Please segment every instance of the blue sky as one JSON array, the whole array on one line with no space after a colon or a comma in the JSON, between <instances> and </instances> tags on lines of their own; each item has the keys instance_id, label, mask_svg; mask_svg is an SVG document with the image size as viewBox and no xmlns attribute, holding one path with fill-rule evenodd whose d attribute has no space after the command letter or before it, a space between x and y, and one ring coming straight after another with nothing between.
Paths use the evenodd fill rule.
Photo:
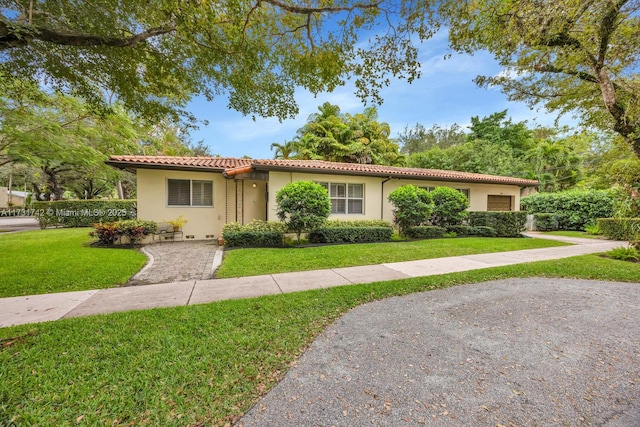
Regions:
<instances>
[{"instance_id":1,"label":"blue sky","mask_svg":"<svg viewBox=\"0 0 640 427\"><path fill-rule=\"evenodd\" d=\"M378 107L379 121L389 123L394 138L407 125L412 127L418 122L428 128L435 124L446 126L456 123L467 127L472 116L483 117L506 109L514 122L527 121L530 125L539 124L552 126L557 115L551 115L542 110L531 110L523 103L509 102L498 88L483 89L476 86L472 80L478 75L496 75L503 70L487 52L480 52L473 55L454 54L448 59L443 59L448 52L446 34L442 30L433 38L420 45L419 57L421 64L422 77L411 84L401 80L395 80L381 92L384 103ZM222 96L212 102L199 98L192 101L188 108L201 120L209 120L209 125L191 133L192 142L203 140L212 153L225 157L273 158L272 143L282 143L293 138L297 129L303 126L309 115L317 112L317 107L327 102L340 106L342 112L354 114L362 111L366 106L354 95L355 89L347 82L346 86L337 88L334 92L320 94L316 97L301 89L297 91L296 98L300 111L296 118L281 122L276 118L254 120L227 108L227 99ZM566 117L559 124L571 124L571 117Z\"/></svg>"}]
</instances>

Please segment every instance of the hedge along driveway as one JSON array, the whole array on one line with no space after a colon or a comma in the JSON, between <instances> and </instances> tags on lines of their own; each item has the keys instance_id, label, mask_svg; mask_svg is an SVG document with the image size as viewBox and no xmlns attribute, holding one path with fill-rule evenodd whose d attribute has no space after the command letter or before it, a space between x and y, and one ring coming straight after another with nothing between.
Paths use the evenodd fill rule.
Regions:
<instances>
[{"instance_id":1,"label":"hedge along driveway","mask_svg":"<svg viewBox=\"0 0 640 427\"><path fill-rule=\"evenodd\" d=\"M413 241L338 245L298 248L267 248L239 249L225 252L224 262L216 272L216 278L226 278L343 267L368 265L466 255L561 246L568 244L549 240L525 238L495 238L470 237L462 238L429 239Z\"/></svg>"},{"instance_id":2,"label":"hedge along driveway","mask_svg":"<svg viewBox=\"0 0 640 427\"><path fill-rule=\"evenodd\" d=\"M146 256L134 249L93 248L89 244L94 240L89 237L90 228L75 228L73 229L50 229L8 234L0 234L0 252L3 256L0 265L0 297L19 296L54 292L60 292L107 288L124 284L146 263Z\"/></svg>"}]
</instances>

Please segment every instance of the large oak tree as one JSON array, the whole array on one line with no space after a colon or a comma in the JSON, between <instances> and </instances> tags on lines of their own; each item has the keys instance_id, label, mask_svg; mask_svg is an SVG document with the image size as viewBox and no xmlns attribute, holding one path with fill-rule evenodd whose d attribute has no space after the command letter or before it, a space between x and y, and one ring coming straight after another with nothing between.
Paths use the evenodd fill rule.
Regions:
<instances>
[{"instance_id":1,"label":"large oak tree","mask_svg":"<svg viewBox=\"0 0 640 427\"><path fill-rule=\"evenodd\" d=\"M476 81L481 85L498 85L514 100L526 101L531 105L543 105L550 110L562 113L577 113L585 125L613 130L626 139L640 158L640 77L638 73L638 58L640 54L640 0L503 0L465 1L447 0L443 2L441 12L450 26L450 40L452 47L460 51L471 52L482 49L489 50L506 70L498 76L480 76Z\"/></svg>"},{"instance_id":2,"label":"large oak tree","mask_svg":"<svg viewBox=\"0 0 640 427\"><path fill-rule=\"evenodd\" d=\"M430 36L428 22L430 15L427 3L416 0L365 0L358 2L343 0L233 0L224 2L203 0L97 0L93 1L57 0L0 0L0 75L36 79L56 88L78 94L98 106L108 93L114 93L127 110L148 118L193 119L183 107L193 95L203 95L210 99L219 95L229 96L229 107L246 114L286 118L298 113L293 93L298 86L315 93L331 90L354 77L358 95L364 99L379 101L379 90L393 76L413 79L420 75L417 53L412 41Z\"/></svg>"}]
</instances>

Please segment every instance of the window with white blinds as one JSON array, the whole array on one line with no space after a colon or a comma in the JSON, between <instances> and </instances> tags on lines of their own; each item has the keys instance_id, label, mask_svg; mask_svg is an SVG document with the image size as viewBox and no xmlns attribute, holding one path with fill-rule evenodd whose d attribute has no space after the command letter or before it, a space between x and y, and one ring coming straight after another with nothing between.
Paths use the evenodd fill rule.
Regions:
<instances>
[{"instance_id":1,"label":"window with white blinds","mask_svg":"<svg viewBox=\"0 0 640 427\"><path fill-rule=\"evenodd\" d=\"M213 181L191 180L167 179L168 192L168 206L213 206Z\"/></svg>"},{"instance_id":2,"label":"window with white blinds","mask_svg":"<svg viewBox=\"0 0 640 427\"><path fill-rule=\"evenodd\" d=\"M322 182L318 184L323 186L328 190L331 202L331 214L364 214L364 184L330 183Z\"/></svg>"}]
</instances>

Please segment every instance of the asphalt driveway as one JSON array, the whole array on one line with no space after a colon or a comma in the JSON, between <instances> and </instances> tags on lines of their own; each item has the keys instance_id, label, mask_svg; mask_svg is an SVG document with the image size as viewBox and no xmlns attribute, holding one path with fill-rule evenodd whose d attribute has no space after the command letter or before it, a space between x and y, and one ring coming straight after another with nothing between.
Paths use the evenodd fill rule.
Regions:
<instances>
[{"instance_id":1,"label":"asphalt driveway","mask_svg":"<svg viewBox=\"0 0 640 427\"><path fill-rule=\"evenodd\" d=\"M456 287L383 300L358 307L346 314L320 336L280 383L237 423L243 426L554 426L640 426L640 283L617 283L560 279L535 278L505 280Z\"/></svg>"}]
</instances>

